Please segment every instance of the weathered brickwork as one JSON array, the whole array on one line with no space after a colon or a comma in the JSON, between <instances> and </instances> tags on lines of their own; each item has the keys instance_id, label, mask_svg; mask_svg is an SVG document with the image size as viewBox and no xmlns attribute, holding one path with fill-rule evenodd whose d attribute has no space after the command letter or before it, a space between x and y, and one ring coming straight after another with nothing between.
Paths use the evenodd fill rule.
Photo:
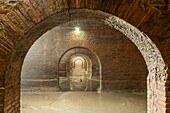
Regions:
<instances>
[{"instance_id":1,"label":"weathered brickwork","mask_svg":"<svg viewBox=\"0 0 170 113\"><path fill-rule=\"evenodd\" d=\"M101 19L108 17L103 17L99 14L94 14L90 15L90 13L78 13L77 17L76 15L77 10L73 13L75 14L71 13L67 10L78 9L84 9L99 10L110 14L115 15L123 19L137 28L141 31L147 34L156 45L160 51L163 58L167 67L169 66L170 62L169 48L170 42L169 38L170 34L169 30L170 28L170 22L169 24L170 17L169 12L170 6L167 0L147 0L143 1L139 0L131 0L133 1L125 0L120 1L110 0L106 1L102 0L70 0L69 2L66 0L58 0L55 2L52 0L47 1L37 0L25 0L19 4L11 11L7 11L8 13L2 15L0 21L1 28L0 33L0 62L0 73L2 73L2 77L7 81L13 82L8 78L16 78L18 82L13 83L13 86L17 87L18 89L14 89L19 92L19 82L20 76L20 71L23 59L28 50L35 40L48 30L56 26L71 20L75 20L80 17L86 19L92 18L95 16ZM168 106L169 102L167 97L167 105L160 108L156 105L152 107L154 108L156 106L159 110L167 108L167 113L170 107ZM7 94L11 87L8 87L8 84L4 84L5 91ZM169 85L165 84L161 86L166 90L170 89ZM8 112L10 113L19 112L17 107L14 111L10 110ZM5 104L5 108L10 105L8 101L4 101L9 104ZM5 99L9 101L8 97L4 94ZM169 91L162 90L164 94ZM17 60L13 60L19 57L20 60L16 61ZM155 105L151 102L148 102L152 105ZM12 97L11 100L16 101ZM5 111L2 109L1 111L7 112L7 110ZM167 74L170 74L169 69ZM15 95L17 96L20 94L18 93ZM59 13L63 11L63 14ZM59 15L55 17L58 13ZM162 96L166 99L164 95ZM164 111L160 113L164 113ZM160 112L159 111L154 112Z\"/></svg>"},{"instance_id":2,"label":"weathered brickwork","mask_svg":"<svg viewBox=\"0 0 170 113\"><path fill-rule=\"evenodd\" d=\"M161 112L165 112L164 105L155 104L156 102L160 101L165 102L165 99L163 98L159 98L159 93L160 91L165 92L165 87L161 87L164 86L165 86L165 82L167 79L167 69L168 69L164 62L164 61L159 51L152 41L143 33L142 33L137 29L128 24L125 24L125 21L122 20L114 16L107 18L105 22L116 29L120 31L125 35L137 46L145 60L149 73L147 79L147 80L151 82L147 82L147 100L153 104L148 104L148 112L154 112L158 111ZM160 82L161 82L161 84L157 84ZM158 106L160 107L155 107ZM155 109L150 109L153 108Z\"/></svg>"}]
</instances>

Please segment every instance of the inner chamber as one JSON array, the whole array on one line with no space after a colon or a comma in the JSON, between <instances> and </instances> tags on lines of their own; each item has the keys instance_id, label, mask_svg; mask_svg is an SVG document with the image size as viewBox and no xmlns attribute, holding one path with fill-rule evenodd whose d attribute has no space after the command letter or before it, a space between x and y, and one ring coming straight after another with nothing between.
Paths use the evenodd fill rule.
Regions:
<instances>
[{"instance_id":1,"label":"inner chamber","mask_svg":"<svg viewBox=\"0 0 170 113\"><path fill-rule=\"evenodd\" d=\"M120 108L123 103L126 107L132 103L132 109L122 111L119 113L137 113L146 113L146 81L147 71L145 62L142 56L139 51L136 47L128 38L118 31L105 25L105 24L95 20L78 20L76 21L72 21L56 27L52 29L40 37L32 46L26 56L24 62L22 69L21 78L22 103L28 106L23 108L30 108L25 98L31 98L27 93L35 94L37 92L47 96L45 98L54 100L45 93L51 93L55 95L54 98L57 94L56 100L60 100L63 94L69 99L69 94L73 98L71 93L75 93L80 100L79 96L85 92L88 96L85 100L89 97L94 99L90 99L88 103L92 103L97 106L98 102L99 104L104 106L107 102L109 98L104 98L110 96L110 109L116 106L115 110ZM128 101L117 101L115 100L119 98L119 100L123 98ZM113 113L113 111L107 112L108 108L106 107L105 113ZM95 93L95 98L94 96L86 92ZM76 25L80 27L77 31L75 29ZM141 94L134 96L133 92ZM133 96L135 101L131 102ZM106 92L106 96L104 93L104 97L102 92ZM114 100L118 105L114 104ZM81 100L77 103L81 104ZM32 94L33 98L36 96ZM102 104L104 100L106 103ZM138 99L142 97L142 100ZM99 102L95 101L99 99ZM111 91L112 95L109 94ZM38 95L41 97L43 95ZM77 95L77 91L79 94ZM36 109L40 109L41 107ZM93 101L91 100L96 99Z\"/></svg>"},{"instance_id":2,"label":"inner chamber","mask_svg":"<svg viewBox=\"0 0 170 113\"><path fill-rule=\"evenodd\" d=\"M92 65L90 61L89 59L89 61L81 56L75 56L70 60L69 71L70 72L68 72L70 76L69 79L70 77L70 89L72 90L76 90L76 88L81 88L82 91L87 91L88 88L89 90L90 86L89 82L90 80L92 75L91 70L92 72Z\"/></svg>"}]
</instances>

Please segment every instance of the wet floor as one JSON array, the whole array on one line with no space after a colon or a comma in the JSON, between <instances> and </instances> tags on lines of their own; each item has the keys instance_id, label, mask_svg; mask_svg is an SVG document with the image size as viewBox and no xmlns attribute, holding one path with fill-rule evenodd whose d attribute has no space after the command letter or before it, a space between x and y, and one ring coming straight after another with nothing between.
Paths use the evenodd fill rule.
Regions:
<instances>
[{"instance_id":1,"label":"wet floor","mask_svg":"<svg viewBox=\"0 0 170 113\"><path fill-rule=\"evenodd\" d=\"M21 113L146 113L146 94L142 94L122 93L110 93L82 92L58 92L44 93L40 92L42 93L22 93L21 100Z\"/></svg>"}]
</instances>

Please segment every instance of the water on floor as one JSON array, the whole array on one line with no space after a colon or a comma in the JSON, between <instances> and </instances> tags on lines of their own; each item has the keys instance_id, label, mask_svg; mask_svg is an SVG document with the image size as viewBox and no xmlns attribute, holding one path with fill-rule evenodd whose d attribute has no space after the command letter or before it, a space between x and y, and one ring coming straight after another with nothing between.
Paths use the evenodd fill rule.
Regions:
<instances>
[{"instance_id":1,"label":"water on floor","mask_svg":"<svg viewBox=\"0 0 170 113\"><path fill-rule=\"evenodd\" d=\"M58 92L44 93L40 92L42 93L22 93L21 100L21 113L146 113L146 94L142 94L122 93L107 93L87 92Z\"/></svg>"}]
</instances>

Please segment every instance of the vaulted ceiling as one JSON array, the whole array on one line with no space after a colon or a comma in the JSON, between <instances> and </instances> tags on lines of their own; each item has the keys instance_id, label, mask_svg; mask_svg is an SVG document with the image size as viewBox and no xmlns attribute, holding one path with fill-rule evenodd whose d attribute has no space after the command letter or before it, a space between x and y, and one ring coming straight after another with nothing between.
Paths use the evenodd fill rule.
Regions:
<instances>
[{"instance_id":1,"label":"vaulted ceiling","mask_svg":"<svg viewBox=\"0 0 170 113\"><path fill-rule=\"evenodd\" d=\"M22 42L22 46L27 46L28 43L32 43L36 40L32 38L30 34L28 38L29 32L33 33L37 31L37 28L45 27L49 28L41 32L43 33L52 28L48 27L49 24L45 24L40 25L43 21L49 21L46 23L50 23L50 17L58 13L57 21L61 21L65 18L65 14L67 18L75 18L76 21L76 17L74 17L74 14L70 15L68 11L74 10L83 9L88 9L94 11L102 11L119 17L136 27L141 31L147 34L156 45L160 51L165 61L168 63L170 62L170 4L170 0L1 0L0 3L0 62L6 62L10 58L12 53L17 50L17 46ZM86 19L90 18L85 15L78 15ZM62 22L59 23L55 25L61 24ZM39 24L41 27L37 27ZM62 12L63 14L58 14ZM93 15L95 14L90 14ZM31 32L30 31L35 31Z\"/></svg>"}]
</instances>

